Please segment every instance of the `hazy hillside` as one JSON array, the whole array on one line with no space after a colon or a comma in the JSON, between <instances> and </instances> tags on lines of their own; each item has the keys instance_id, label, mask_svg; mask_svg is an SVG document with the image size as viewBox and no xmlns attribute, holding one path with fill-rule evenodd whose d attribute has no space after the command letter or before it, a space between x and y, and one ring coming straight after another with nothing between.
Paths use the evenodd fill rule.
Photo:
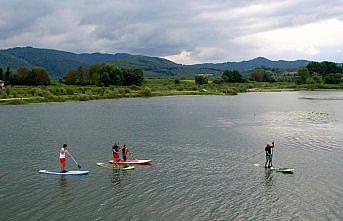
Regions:
<instances>
[{"instance_id":1,"label":"hazy hillside","mask_svg":"<svg viewBox=\"0 0 343 221\"><path fill-rule=\"evenodd\" d=\"M287 69L292 69L301 67L306 65L309 62L304 60L292 61L272 61L262 57L260 57L247 61L238 62L212 63L208 63L192 65L186 65L178 64L163 58L138 55L132 55L124 53L111 54L97 53L87 53L77 54L58 50L34 48L30 47L18 47L2 50L0 50L0 67L5 67L9 66L13 69L20 67L44 67L52 77L61 77L65 75L69 69L77 68L79 66L89 66L95 63L104 63L111 62L121 67L132 68L138 68L143 70L146 76L152 76L156 77L165 76L193 76L200 73L214 74L216 76L221 75L222 70L229 69L233 69L241 71L247 71L262 66L270 68Z\"/></svg>"},{"instance_id":2,"label":"hazy hillside","mask_svg":"<svg viewBox=\"0 0 343 221\"><path fill-rule=\"evenodd\" d=\"M282 60L276 61L272 61L263 57L259 57L248 61L235 62L215 63L217 64L211 63L207 63L201 64L191 65L192 67L211 68L220 70L233 69L241 71L250 70L255 68L265 66L263 67L282 69L292 69L301 67L306 66L309 61L304 60L288 61Z\"/></svg>"}]
</instances>

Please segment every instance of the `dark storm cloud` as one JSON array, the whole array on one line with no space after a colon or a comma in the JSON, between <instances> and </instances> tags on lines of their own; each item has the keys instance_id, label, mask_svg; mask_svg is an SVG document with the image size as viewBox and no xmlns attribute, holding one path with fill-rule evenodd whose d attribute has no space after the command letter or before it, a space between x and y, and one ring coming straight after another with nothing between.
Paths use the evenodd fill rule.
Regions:
<instances>
[{"instance_id":1,"label":"dark storm cloud","mask_svg":"<svg viewBox=\"0 0 343 221\"><path fill-rule=\"evenodd\" d=\"M71 1L65 0L55 1L51 0L11 1L0 0L0 44L2 48L27 45L67 50L77 52L91 52L95 51L110 52L125 52L148 55L169 57L181 62L223 61L231 58L236 59L248 58L256 56L276 56L297 57L285 49L278 54L258 54L269 50L267 46L268 42L261 42L255 37L260 33L266 33L281 29L286 29L333 19L343 22L343 0L325 1L321 0L307 1L303 0L275 1L260 0L246 1L148 1L77 0ZM315 45L312 47L322 47L324 43L320 41L321 46ZM342 42L338 42L337 46L343 46Z\"/></svg>"}]
</instances>

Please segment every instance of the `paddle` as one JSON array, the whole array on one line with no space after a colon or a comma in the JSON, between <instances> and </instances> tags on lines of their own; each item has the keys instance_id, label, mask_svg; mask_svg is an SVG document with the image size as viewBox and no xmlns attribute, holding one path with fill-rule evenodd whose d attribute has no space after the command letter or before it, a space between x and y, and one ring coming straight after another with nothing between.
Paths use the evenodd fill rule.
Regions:
<instances>
[{"instance_id":1,"label":"paddle","mask_svg":"<svg viewBox=\"0 0 343 221\"><path fill-rule=\"evenodd\" d=\"M77 162L70 152L70 151L67 152L68 154L72 159L79 169L81 169L81 167Z\"/></svg>"},{"instance_id":2,"label":"paddle","mask_svg":"<svg viewBox=\"0 0 343 221\"><path fill-rule=\"evenodd\" d=\"M130 153L130 156L135 160L137 160L133 155L131 151Z\"/></svg>"},{"instance_id":3,"label":"paddle","mask_svg":"<svg viewBox=\"0 0 343 221\"><path fill-rule=\"evenodd\" d=\"M274 141L274 139L272 142L271 155L273 158L275 144ZM273 168L272 161L271 163L271 168Z\"/></svg>"}]
</instances>

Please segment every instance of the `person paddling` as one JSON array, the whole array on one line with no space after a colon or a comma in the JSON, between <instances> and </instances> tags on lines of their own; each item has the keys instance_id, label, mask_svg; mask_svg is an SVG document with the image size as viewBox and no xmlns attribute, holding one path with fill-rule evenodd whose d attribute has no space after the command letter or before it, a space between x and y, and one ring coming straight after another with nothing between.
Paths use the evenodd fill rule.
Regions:
<instances>
[{"instance_id":1,"label":"person paddling","mask_svg":"<svg viewBox=\"0 0 343 221\"><path fill-rule=\"evenodd\" d=\"M124 162L125 161L127 160L127 156L128 152L130 155L131 153L128 148L126 144L125 143L122 149L122 154Z\"/></svg>"},{"instance_id":2,"label":"person paddling","mask_svg":"<svg viewBox=\"0 0 343 221\"><path fill-rule=\"evenodd\" d=\"M61 173L66 173L67 171L65 170L66 164L66 155L67 153L70 157L70 155L67 149L67 144L63 144L63 147L61 148L59 154L60 152L59 162L60 160L61 168Z\"/></svg>"},{"instance_id":3,"label":"person paddling","mask_svg":"<svg viewBox=\"0 0 343 221\"><path fill-rule=\"evenodd\" d=\"M274 142L273 140L272 144L267 144L265 148L266 157L265 168L269 168L273 166L272 163L272 155L273 153L272 148L274 148L275 144L274 146Z\"/></svg>"},{"instance_id":4,"label":"person paddling","mask_svg":"<svg viewBox=\"0 0 343 221\"><path fill-rule=\"evenodd\" d=\"M120 158L119 160L119 150L121 149L119 145L119 142L118 144L115 142L112 148L112 152L113 158L114 159L113 166L116 166L117 162L119 162Z\"/></svg>"}]
</instances>

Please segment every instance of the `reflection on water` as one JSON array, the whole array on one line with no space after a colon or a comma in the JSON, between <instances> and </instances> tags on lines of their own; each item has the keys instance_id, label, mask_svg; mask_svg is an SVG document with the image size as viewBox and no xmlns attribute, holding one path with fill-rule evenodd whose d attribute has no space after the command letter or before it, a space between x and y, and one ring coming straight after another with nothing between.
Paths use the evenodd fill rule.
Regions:
<instances>
[{"instance_id":1,"label":"reflection on water","mask_svg":"<svg viewBox=\"0 0 343 221\"><path fill-rule=\"evenodd\" d=\"M119 185L119 187L122 181L122 175L120 170L118 169L113 169L112 173L112 177L111 182L116 185Z\"/></svg>"},{"instance_id":2,"label":"reflection on water","mask_svg":"<svg viewBox=\"0 0 343 221\"><path fill-rule=\"evenodd\" d=\"M272 171L270 169L266 168L264 168L265 170L265 183L264 183L267 187L271 187L273 184L273 178Z\"/></svg>"},{"instance_id":3,"label":"reflection on water","mask_svg":"<svg viewBox=\"0 0 343 221\"><path fill-rule=\"evenodd\" d=\"M66 176L61 176L59 180L59 184L61 191L61 193L62 197L69 198L71 194L69 190L69 187L68 182Z\"/></svg>"}]
</instances>

